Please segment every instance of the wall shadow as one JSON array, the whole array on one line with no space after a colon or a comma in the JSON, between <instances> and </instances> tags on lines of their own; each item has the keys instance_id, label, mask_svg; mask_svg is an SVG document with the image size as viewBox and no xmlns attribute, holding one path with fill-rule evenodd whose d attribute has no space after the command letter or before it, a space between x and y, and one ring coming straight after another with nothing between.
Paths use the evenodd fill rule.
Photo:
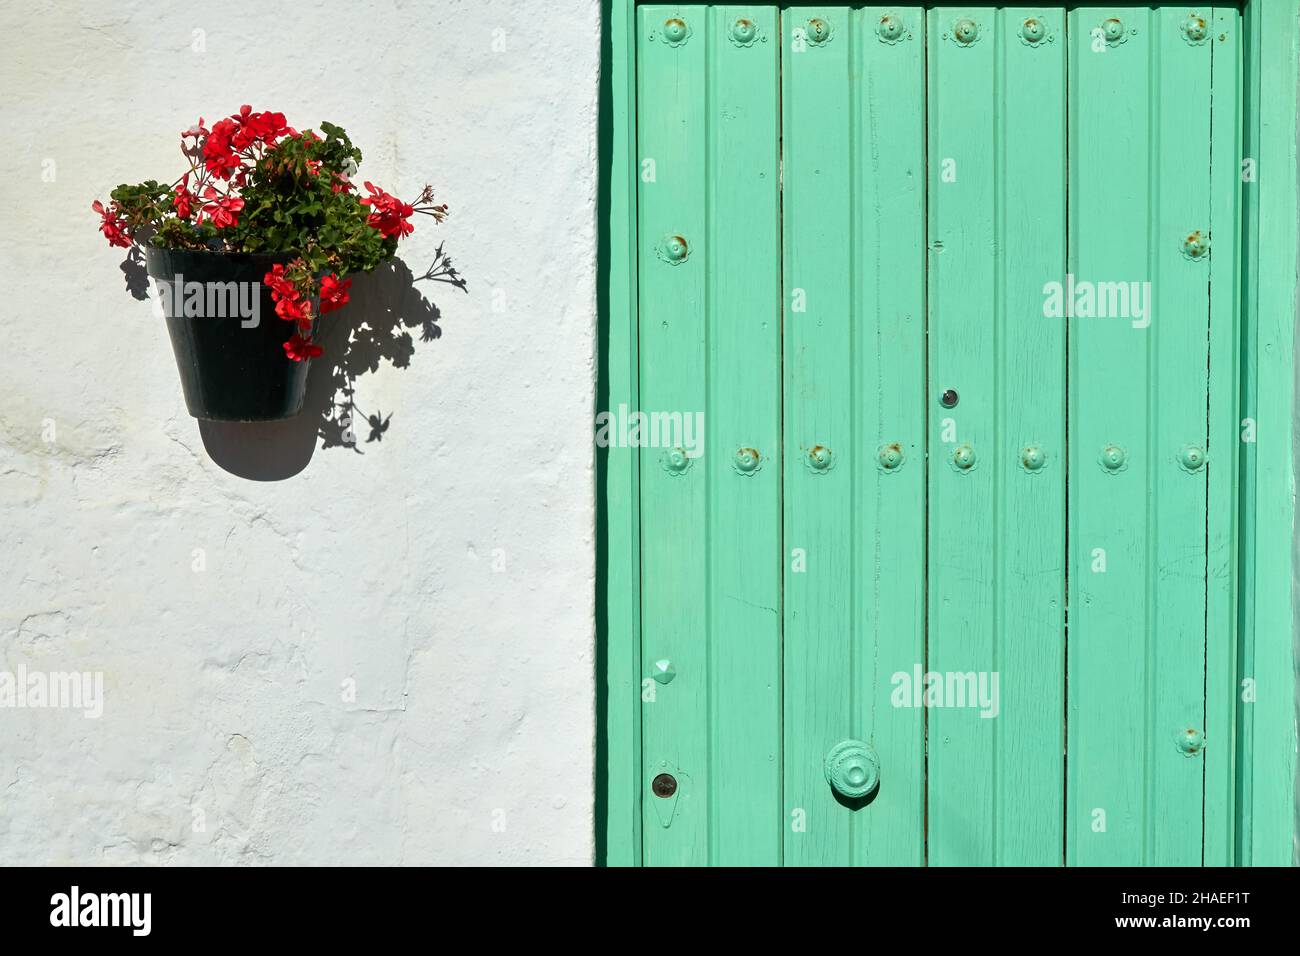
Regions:
<instances>
[{"instance_id":1,"label":"wall shadow","mask_svg":"<svg viewBox=\"0 0 1300 956\"><path fill-rule=\"evenodd\" d=\"M324 352L310 363L304 409L297 417L277 422L246 423L199 420L198 426L203 446L214 463L231 474L253 481L281 481L295 476L307 466L317 449L345 449L363 455L365 445L383 441L394 421L393 410L361 409L355 401L357 379L386 365L404 369L410 366L420 343L432 343L442 336L440 308L419 289L418 283L447 285L467 293L467 285L439 244L430 267L416 276L402 259L392 258L370 273L354 275L349 304L321 318L317 340ZM141 287L143 267L134 248L122 265L128 291L136 298L147 298L147 278Z\"/></svg>"}]
</instances>

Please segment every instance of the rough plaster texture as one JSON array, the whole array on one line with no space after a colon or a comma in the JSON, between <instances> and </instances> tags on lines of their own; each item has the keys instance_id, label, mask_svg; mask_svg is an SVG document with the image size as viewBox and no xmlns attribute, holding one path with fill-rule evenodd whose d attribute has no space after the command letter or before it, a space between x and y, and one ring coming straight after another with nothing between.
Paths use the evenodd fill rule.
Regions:
<instances>
[{"instance_id":1,"label":"rough plaster texture","mask_svg":"<svg viewBox=\"0 0 1300 956\"><path fill-rule=\"evenodd\" d=\"M593 852L593 452L596 112L600 17L596 0L332 1L293 8L236 0L217 6L136 2L3 4L0 70L0 258L5 345L0 363L0 671L102 671L105 709L99 720L61 709L0 708L0 864L87 863L588 863ZM362 413L392 415L381 441L321 448L312 411L292 425L201 427L186 414L166 332L147 301L134 300L88 206L117 183L178 175L177 133L202 115L210 120L245 103L283 110L294 125L339 122L367 154L360 175L408 197L430 180L453 214L442 228L422 220L400 256L419 275L444 240L471 293L421 282L394 307L395 286L359 283L340 323L433 301L440 337L399 339L354 382ZM329 398L318 361L309 402Z\"/></svg>"}]
</instances>

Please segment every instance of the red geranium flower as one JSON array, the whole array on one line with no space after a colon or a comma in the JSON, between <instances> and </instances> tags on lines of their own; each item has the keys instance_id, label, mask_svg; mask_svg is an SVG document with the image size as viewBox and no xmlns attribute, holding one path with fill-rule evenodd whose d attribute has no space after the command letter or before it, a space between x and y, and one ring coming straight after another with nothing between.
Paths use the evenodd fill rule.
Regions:
<instances>
[{"instance_id":1,"label":"red geranium flower","mask_svg":"<svg viewBox=\"0 0 1300 956\"><path fill-rule=\"evenodd\" d=\"M205 215L217 229L237 225L238 215L244 205L244 200L239 197L229 195L223 196L212 186L208 186L203 193L206 202L201 209L199 216L201 222Z\"/></svg>"},{"instance_id":2,"label":"red geranium flower","mask_svg":"<svg viewBox=\"0 0 1300 956\"><path fill-rule=\"evenodd\" d=\"M196 197L188 188L189 173L185 173L178 187L174 190L173 205L178 216L188 220L191 216L193 203Z\"/></svg>"},{"instance_id":3,"label":"red geranium flower","mask_svg":"<svg viewBox=\"0 0 1300 956\"><path fill-rule=\"evenodd\" d=\"M232 174L241 164L241 160L232 144L232 139L237 130L236 124L229 118L216 121L202 146L207 172L222 179L229 179Z\"/></svg>"},{"instance_id":4,"label":"red geranium flower","mask_svg":"<svg viewBox=\"0 0 1300 956\"><path fill-rule=\"evenodd\" d=\"M301 362L321 355L323 350L308 339L296 333L282 345L286 353L291 360Z\"/></svg>"},{"instance_id":5,"label":"red geranium flower","mask_svg":"<svg viewBox=\"0 0 1300 956\"><path fill-rule=\"evenodd\" d=\"M238 155L231 151L219 151L209 154L205 146L205 167L209 173L221 179L230 179L236 170L240 168L240 161Z\"/></svg>"},{"instance_id":6,"label":"red geranium flower","mask_svg":"<svg viewBox=\"0 0 1300 956\"><path fill-rule=\"evenodd\" d=\"M272 294L276 299L283 297L297 297L299 293L294 285L286 276L285 265L276 263L269 272L264 275L263 282L271 288Z\"/></svg>"},{"instance_id":7,"label":"red geranium flower","mask_svg":"<svg viewBox=\"0 0 1300 956\"><path fill-rule=\"evenodd\" d=\"M348 303L349 299L349 291L352 280L348 279L340 281L337 275L329 274L324 277L321 282L320 303L320 311L322 315L337 309Z\"/></svg>"},{"instance_id":8,"label":"red geranium flower","mask_svg":"<svg viewBox=\"0 0 1300 956\"><path fill-rule=\"evenodd\" d=\"M310 324L311 318L311 305L309 301L301 298L296 292L291 296L284 296L279 299L276 306L276 314L282 319L289 321L295 321L301 324Z\"/></svg>"},{"instance_id":9,"label":"red geranium flower","mask_svg":"<svg viewBox=\"0 0 1300 956\"><path fill-rule=\"evenodd\" d=\"M263 276L263 283L270 287L272 299L276 302L276 313L282 320L295 321L303 331L309 331L313 321L311 301L303 298L301 292L288 277L284 264L276 264Z\"/></svg>"},{"instance_id":10,"label":"red geranium flower","mask_svg":"<svg viewBox=\"0 0 1300 956\"><path fill-rule=\"evenodd\" d=\"M260 114L259 127L259 135L262 139L270 141L281 137L287 130L285 114L281 112L265 112Z\"/></svg>"},{"instance_id":11,"label":"red geranium flower","mask_svg":"<svg viewBox=\"0 0 1300 956\"><path fill-rule=\"evenodd\" d=\"M250 106L246 104L241 106L239 113L231 115L230 121L237 127L231 137L231 143L236 150L244 150L256 142L263 142L271 144L286 131L284 113L253 112Z\"/></svg>"},{"instance_id":12,"label":"red geranium flower","mask_svg":"<svg viewBox=\"0 0 1300 956\"><path fill-rule=\"evenodd\" d=\"M360 200L361 204L369 205L372 211L367 220L368 225L378 230L386 237L395 237L401 238L412 233L414 226L407 220L414 212L414 208L366 181L364 185L371 195Z\"/></svg>"},{"instance_id":13,"label":"red geranium flower","mask_svg":"<svg viewBox=\"0 0 1300 956\"><path fill-rule=\"evenodd\" d=\"M128 230L125 218L121 216L116 203L111 203L107 209L100 201L96 200L92 202L92 209L102 217L100 229L111 245L117 247L131 247L131 236Z\"/></svg>"}]
</instances>

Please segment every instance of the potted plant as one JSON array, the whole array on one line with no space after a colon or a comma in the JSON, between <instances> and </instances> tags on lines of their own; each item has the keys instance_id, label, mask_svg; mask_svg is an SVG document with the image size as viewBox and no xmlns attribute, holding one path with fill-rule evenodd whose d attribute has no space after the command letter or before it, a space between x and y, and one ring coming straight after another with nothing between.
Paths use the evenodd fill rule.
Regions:
<instances>
[{"instance_id":1,"label":"potted plant","mask_svg":"<svg viewBox=\"0 0 1300 956\"><path fill-rule=\"evenodd\" d=\"M366 196L359 194L352 181L363 156L340 127L323 121L318 132L287 127L283 112L256 112L247 106L207 128L203 119L181 134L181 149L189 168L168 186L153 180L112 189L108 205L96 200L91 207L101 218L100 229L113 247L143 247L148 273L157 283L189 413L196 418L235 421L264 421L292 417L302 409L309 361L322 353L316 339L321 317L349 302L350 274L367 272L394 255L399 240L413 232L412 215L424 214L441 223L448 206L434 203L429 185L409 204L365 181Z\"/></svg>"}]
</instances>

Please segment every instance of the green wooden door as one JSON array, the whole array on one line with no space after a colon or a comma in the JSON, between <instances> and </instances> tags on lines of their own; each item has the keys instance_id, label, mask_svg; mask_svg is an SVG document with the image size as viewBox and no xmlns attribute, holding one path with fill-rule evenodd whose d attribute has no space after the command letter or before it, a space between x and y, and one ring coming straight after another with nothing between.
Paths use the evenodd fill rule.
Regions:
<instances>
[{"instance_id":1,"label":"green wooden door","mask_svg":"<svg viewBox=\"0 0 1300 956\"><path fill-rule=\"evenodd\" d=\"M640 5L636 12L637 302L638 406L612 425L639 452L641 851L645 864L790 864L794 865L1224 863L1232 858L1234 582L1241 66L1240 17L1235 9Z\"/></svg>"}]
</instances>

